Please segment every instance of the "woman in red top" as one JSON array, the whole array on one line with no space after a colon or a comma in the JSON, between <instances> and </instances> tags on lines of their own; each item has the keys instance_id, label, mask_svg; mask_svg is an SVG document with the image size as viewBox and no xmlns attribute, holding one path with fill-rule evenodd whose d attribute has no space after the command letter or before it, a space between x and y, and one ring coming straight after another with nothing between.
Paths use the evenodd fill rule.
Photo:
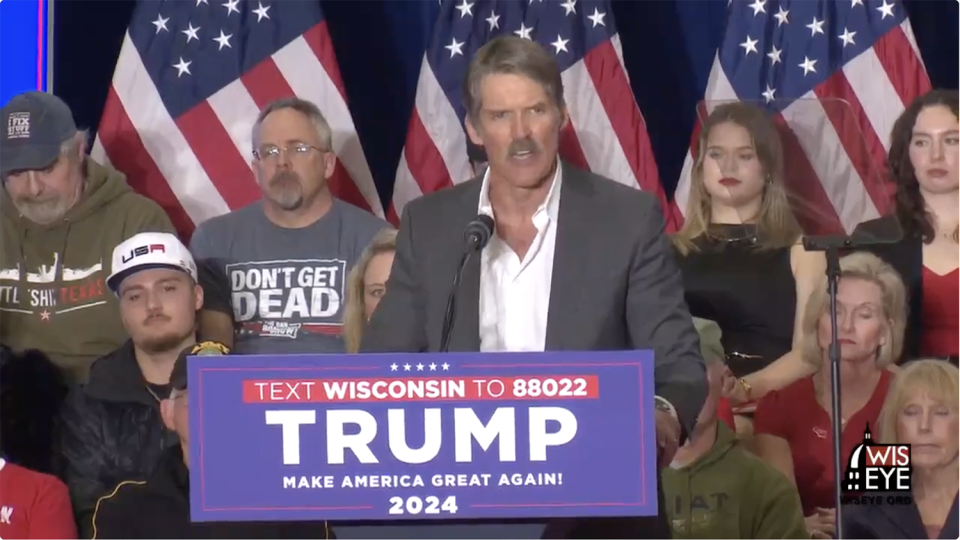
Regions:
<instances>
[{"instance_id":1,"label":"woman in red top","mask_svg":"<svg viewBox=\"0 0 960 540\"><path fill-rule=\"evenodd\" d=\"M892 130L888 161L889 175L897 187L895 203L896 219L903 231L903 239L898 242L873 246L870 250L894 266L902 276L909 289L911 302L904 357L908 360L920 357L949 359L956 365L958 352L958 296L960 292L960 271L957 266L960 255L960 230L957 225L960 212L960 134L958 130L958 94L956 90L933 90L914 100L897 120ZM859 227L867 232L889 228L890 217L864 223Z\"/></svg>"},{"instance_id":2,"label":"woman in red top","mask_svg":"<svg viewBox=\"0 0 960 540\"><path fill-rule=\"evenodd\" d=\"M803 359L819 368L815 374L801 379L779 391L769 393L758 404L755 417L756 440L760 457L782 471L796 483L807 520L807 526L813 538L830 538L835 531L834 512L835 500L832 449L831 391L828 351L832 336L825 279L809 298L804 312L802 353ZM844 458L862 441L866 424L876 424L892 375L886 367L901 354L905 320L905 289L902 281L894 269L872 254L856 253L842 258L837 300L839 341L841 348L841 371L842 391L840 412L843 428L841 445Z\"/></svg>"}]
</instances>

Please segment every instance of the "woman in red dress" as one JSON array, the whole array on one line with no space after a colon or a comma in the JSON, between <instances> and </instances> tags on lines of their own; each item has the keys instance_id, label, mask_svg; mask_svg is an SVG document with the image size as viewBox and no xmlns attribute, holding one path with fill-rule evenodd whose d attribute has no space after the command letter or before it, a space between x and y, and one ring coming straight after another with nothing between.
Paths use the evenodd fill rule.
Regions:
<instances>
[{"instance_id":1,"label":"woman in red dress","mask_svg":"<svg viewBox=\"0 0 960 540\"><path fill-rule=\"evenodd\" d=\"M838 338L841 348L841 379L843 391L838 413L832 410L828 351L832 337L825 276L806 304L803 321L802 357L817 371L814 375L800 379L781 390L768 393L758 404L755 417L756 441L760 457L779 469L796 483L812 538L830 538L835 533L832 414L840 414L843 427L841 446L844 459L860 444L867 424L875 425L893 375L887 368L901 353L906 314L904 284L891 266L870 253L856 253L842 258L837 300L838 318Z\"/></svg>"},{"instance_id":2,"label":"woman in red dress","mask_svg":"<svg viewBox=\"0 0 960 540\"><path fill-rule=\"evenodd\" d=\"M908 287L911 304L904 356L907 361L918 357L948 359L956 365L958 350L958 301L960 290L958 216L960 212L960 183L958 179L960 135L958 131L958 92L954 90L933 90L912 102L893 126L888 160L890 177L896 184L896 218L905 235L899 243L879 246L869 249L894 266L900 273ZM860 226L866 230L890 225L882 223L894 218L882 218Z\"/></svg>"}]
</instances>

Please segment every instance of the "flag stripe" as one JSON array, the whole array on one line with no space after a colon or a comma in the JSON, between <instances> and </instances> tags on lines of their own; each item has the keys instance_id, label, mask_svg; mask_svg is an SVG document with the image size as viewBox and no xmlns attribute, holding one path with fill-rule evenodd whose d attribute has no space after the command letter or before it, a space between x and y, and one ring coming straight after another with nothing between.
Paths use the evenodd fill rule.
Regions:
<instances>
[{"instance_id":1,"label":"flag stripe","mask_svg":"<svg viewBox=\"0 0 960 540\"><path fill-rule=\"evenodd\" d=\"M176 123L187 143L221 196L230 208L237 208L249 204L256 197L251 181L251 172L214 112L207 102L203 102L178 118Z\"/></svg>"},{"instance_id":2,"label":"flag stripe","mask_svg":"<svg viewBox=\"0 0 960 540\"><path fill-rule=\"evenodd\" d=\"M147 150L136 127L129 117L114 87L108 89L108 96L100 124L101 130L91 154L93 158L103 163L109 163L120 170L127 172L127 182L134 190L158 203L165 211L180 234L190 234L192 218L186 211L177 195L165 178L152 156ZM113 159L109 158L106 148L113 149Z\"/></svg>"},{"instance_id":3,"label":"flag stripe","mask_svg":"<svg viewBox=\"0 0 960 540\"><path fill-rule=\"evenodd\" d=\"M850 86L844 71L838 71L814 90L817 96L823 98L826 113L834 127L845 150L875 208L881 213L885 214L890 201L890 193L886 190L882 169L886 161L886 153L865 113L860 101ZM836 107L840 103L844 107Z\"/></svg>"},{"instance_id":4,"label":"flag stripe","mask_svg":"<svg viewBox=\"0 0 960 540\"><path fill-rule=\"evenodd\" d=\"M244 84L243 79L237 79L206 100L226 130L237 152L242 158L248 168L252 169L252 129L259 111L259 106L253 99L249 90ZM249 175L249 182L254 182L253 176ZM243 178L237 178L238 183Z\"/></svg>"},{"instance_id":5,"label":"flag stripe","mask_svg":"<svg viewBox=\"0 0 960 540\"><path fill-rule=\"evenodd\" d=\"M880 62L875 50L871 49L853 59L842 69L850 89L859 99L864 113L869 120L869 129L864 128L864 136L870 136L879 143L878 163L885 163L887 151L889 147L889 135L894 122L904 109L904 104L891 80L885 77L876 77L876 73L881 73L885 70ZM877 151L874 143L870 142L872 151Z\"/></svg>"},{"instance_id":6,"label":"flag stripe","mask_svg":"<svg viewBox=\"0 0 960 540\"><path fill-rule=\"evenodd\" d=\"M906 20L901 25L878 40L874 47L880 63L884 68L887 77L900 96L901 102L904 106L932 88L915 45L911 43L903 29L903 25L910 25ZM916 74L922 74L919 78Z\"/></svg>"},{"instance_id":7,"label":"flag stripe","mask_svg":"<svg viewBox=\"0 0 960 540\"><path fill-rule=\"evenodd\" d=\"M606 114L596 116L606 118L616 136L615 142L617 148L612 151L613 160L604 172L614 179L632 186L638 184L641 189L662 195L663 191L651 153L640 150L650 148L650 143L643 118L634 100L625 69L616 53L614 41L620 42L617 35L611 41L597 46L583 58L586 70L593 82L600 103ZM595 164L592 169L605 170ZM595 132L610 134L609 130ZM626 94L631 99L623 99ZM626 152L627 147L634 151Z\"/></svg>"}]
</instances>

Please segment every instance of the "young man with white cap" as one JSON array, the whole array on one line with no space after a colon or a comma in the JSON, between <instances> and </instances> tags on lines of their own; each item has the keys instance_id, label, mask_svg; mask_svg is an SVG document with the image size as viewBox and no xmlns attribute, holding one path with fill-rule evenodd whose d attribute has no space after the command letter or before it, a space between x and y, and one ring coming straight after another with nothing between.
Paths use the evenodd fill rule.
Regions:
<instances>
[{"instance_id":1,"label":"young man with white cap","mask_svg":"<svg viewBox=\"0 0 960 540\"><path fill-rule=\"evenodd\" d=\"M66 467L62 475L70 490L82 537L87 537L96 501L120 481L145 477L152 469L164 449L178 443L177 436L164 428L158 404L169 396L169 376L181 351L196 344L196 314L203 304L203 292L197 281L197 267L189 251L175 235L167 233L140 233L118 245L112 255L112 272L106 281L108 288L119 299L120 320L131 338L118 349L94 362L87 385L72 391L65 404L60 425L61 435L60 445Z\"/></svg>"}]
</instances>

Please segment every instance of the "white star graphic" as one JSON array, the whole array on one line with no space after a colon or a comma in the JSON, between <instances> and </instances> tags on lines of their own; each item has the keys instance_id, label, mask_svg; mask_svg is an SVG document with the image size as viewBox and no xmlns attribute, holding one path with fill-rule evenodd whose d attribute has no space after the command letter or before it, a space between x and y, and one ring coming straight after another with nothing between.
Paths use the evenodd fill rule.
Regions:
<instances>
[{"instance_id":1,"label":"white star graphic","mask_svg":"<svg viewBox=\"0 0 960 540\"><path fill-rule=\"evenodd\" d=\"M404 364L404 371L410 371L411 369L411 365L409 364Z\"/></svg>"},{"instance_id":2,"label":"white star graphic","mask_svg":"<svg viewBox=\"0 0 960 540\"><path fill-rule=\"evenodd\" d=\"M755 16L762 12L762 13L766 13L764 5L765 7L766 0L754 0L754 3L749 6L747 6L754 10L754 14Z\"/></svg>"},{"instance_id":3,"label":"white star graphic","mask_svg":"<svg viewBox=\"0 0 960 540\"><path fill-rule=\"evenodd\" d=\"M851 32L845 27L843 34L838 36L843 42L845 47L848 45L855 45L854 37L857 32Z\"/></svg>"},{"instance_id":4,"label":"white star graphic","mask_svg":"<svg viewBox=\"0 0 960 540\"><path fill-rule=\"evenodd\" d=\"M739 44L740 47L744 48L745 52L745 56L748 56L752 52L758 52L756 46L759 40L753 40L747 35L746 42Z\"/></svg>"},{"instance_id":5,"label":"white star graphic","mask_svg":"<svg viewBox=\"0 0 960 540\"><path fill-rule=\"evenodd\" d=\"M499 18L501 17L494 12L491 12L491 14L486 20L490 27L489 29L492 30L499 28Z\"/></svg>"},{"instance_id":6,"label":"white star graphic","mask_svg":"<svg viewBox=\"0 0 960 540\"><path fill-rule=\"evenodd\" d=\"M166 31L170 31L165 24L169 21L169 17L163 19L162 15L158 14L157 20L151 23L156 27L156 34L159 34L160 30Z\"/></svg>"},{"instance_id":7,"label":"white star graphic","mask_svg":"<svg viewBox=\"0 0 960 540\"><path fill-rule=\"evenodd\" d=\"M450 366L448 363L443 363L441 366L443 371L448 371Z\"/></svg>"},{"instance_id":8,"label":"white star graphic","mask_svg":"<svg viewBox=\"0 0 960 540\"><path fill-rule=\"evenodd\" d=\"M858 5L863 5L863 0L851 0L851 10L854 6L855 7Z\"/></svg>"},{"instance_id":9,"label":"white star graphic","mask_svg":"<svg viewBox=\"0 0 960 540\"><path fill-rule=\"evenodd\" d=\"M189 67L192 62L188 61L184 61L182 57L179 58L179 63L173 65L178 71L178 79L184 74L188 74L188 75L192 74L189 69Z\"/></svg>"},{"instance_id":10,"label":"white star graphic","mask_svg":"<svg viewBox=\"0 0 960 540\"><path fill-rule=\"evenodd\" d=\"M258 2L258 9L253 10L253 14L254 13L258 15L257 22L260 22L263 18L270 19L268 12L271 6L263 6L262 3Z\"/></svg>"},{"instance_id":11,"label":"white star graphic","mask_svg":"<svg viewBox=\"0 0 960 540\"><path fill-rule=\"evenodd\" d=\"M199 40L197 33L200 27L193 28L192 23L188 23L188 29L180 31L187 36L187 43L194 39Z\"/></svg>"},{"instance_id":12,"label":"white star graphic","mask_svg":"<svg viewBox=\"0 0 960 540\"><path fill-rule=\"evenodd\" d=\"M474 4L466 1L468 0L463 0L461 4L455 8L460 11L460 17L461 19L468 15L473 16L472 9Z\"/></svg>"},{"instance_id":13,"label":"white star graphic","mask_svg":"<svg viewBox=\"0 0 960 540\"><path fill-rule=\"evenodd\" d=\"M424 369L424 364L420 363L418 363L416 367L417 369L417 371L423 371Z\"/></svg>"},{"instance_id":14,"label":"white star graphic","mask_svg":"<svg viewBox=\"0 0 960 540\"><path fill-rule=\"evenodd\" d=\"M772 16L778 20L778 27L789 23L788 18L789 10L784 10L782 6L780 6L777 13Z\"/></svg>"},{"instance_id":15,"label":"white star graphic","mask_svg":"<svg viewBox=\"0 0 960 540\"><path fill-rule=\"evenodd\" d=\"M780 62L781 62L781 58L780 58L782 51L781 49L777 49L776 46L772 46L772 51L766 54L771 60L771 66L775 65Z\"/></svg>"},{"instance_id":16,"label":"white star graphic","mask_svg":"<svg viewBox=\"0 0 960 540\"><path fill-rule=\"evenodd\" d=\"M817 61L816 59L812 60L805 56L803 63L799 64L799 67L803 68L805 76L811 72L816 73L815 65Z\"/></svg>"},{"instance_id":17,"label":"white star graphic","mask_svg":"<svg viewBox=\"0 0 960 540\"><path fill-rule=\"evenodd\" d=\"M454 37L451 44L444 47L446 49L450 51L450 57L451 59L458 54L463 56L462 48L465 42L458 42Z\"/></svg>"},{"instance_id":18,"label":"white star graphic","mask_svg":"<svg viewBox=\"0 0 960 540\"><path fill-rule=\"evenodd\" d=\"M202 4L207 4L208 6L208 0L196 0L196 6L198 7Z\"/></svg>"},{"instance_id":19,"label":"white star graphic","mask_svg":"<svg viewBox=\"0 0 960 540\"><path fill-rule=\"evenodd\" d=\"M41 319L41 320L45 321L49 321L50 319L51 314L49 311L45 310L40 313Z\"/></svg>"},{"instance_id":20,"label":"white star graphic","mask_svg":"<svg viewBox=\"0 0 960 540\"><path fill-rule=\"evenodd\" d=\"M532 40L530 34L534 27L529 28L525 27L524 23L521 23L520 29L514 32L518 36L525 39Z\"/></svg>"},{"instance_id":21,"label":"white star graphic","mask_svg":"<svg viewBox=\"0 0 960 540\"><path fill-rule=\"evenodd\" d=\"M767 85L765 91L761 94L766 100L767 104L775 99L775 92L776 90Z\"/></svg>"},{"instance_id":22,"label":"white star graphic","mask_svg":"<svg viewBox=\"0 0 960 540\"><path fill-rule=\"evenodd\" d=\"M567 48L567 44L569 39L564 40L559 34L557 40L551 44L555 49L558 56L561 51L565 52L569 52Z\"/></svg>"},{"instance_id":23,"label":"white star graphic","mask_svg":"<svg viewBox=\"0 0 960 540\"><path fill-rule=\"evenodd\" d=\"M395 363L394 363L390 365L391 372L392 371L397 371L398 369L398 365Z\"/></svg>"},{"instance_id":24,"label":"white star graphic","mask_svg":"<svg viewBox=\"0 0 960 540\"><path fill-rule=\"evenodd\" d=\"M430 371L436 371L437 365L438 364L432 363L428 365L430 366L429 367Z\"/></svg>"},{"instance_id":25,"label":"white star graphic","mask_svg":"<svg viewBox=\"0 0 960 540\"><path fill-rule=\"evenodd\" d=\"M560 4L565 10L565 15L576 14L576 9L575 5L577 0L564 0L566 1Z\"/></svg>"},{"instance_id":26,"label":"white star graphic","mask_svg":"<svg viewBox=\"0 0 960 540\"><path fill-rule=\"evenodd\" d=\"M227 2L221 5L227 9L227 17L233 12L240 14L240 12L237 6L240 0L227 0Z\"/></svg>"},{"instance_id":27,"label":"white star graphic","mask_svg":"<svg viewBox=\"0 0 960 540\"><path fill-rule=\"evenodd\" d=\"M882 15L881 20L882 20L889 16L892 17L894 16L893 10L894 8L894 4L888 4L887 0L883 0L882 6L876 8Z\"/></svg>"},{"instance_id":28,"label":"white star graphic","mask_svg":"<svg viewBox=\"0 0 960 540\"><path fill-rule=\"evenodd\" d=\"M218 50L222 50L225 47L232 48L232 47L229 41L233 34L226 35L222 29L219 37L213 38L213 41L218 42L219 46Z\"/></svg>"},{"instance_id":29,"label":"white star graphic","mask_svg":"<svg viewBox=\"0 0 960 540\"><path fill-rule=\"evenodd\" d=\"M587 18L593 23L593 27L601 26L605 26L604 18L606 14L603 12L599 12L597 8L595 8L594 13Z\"/></svg>"},{"instance_id":30,"label":"white star graphic","mask_svg":"<svg viewBox=\"0 0 960 540\"><path fill-rule=\"evenodd\" d=\"M811 29L811 37L815 36L818 33L823 34L824 32L822 28L825 20L817 20L815 16L812 23L805 27Z\"/></svg>"}]
</instances>

